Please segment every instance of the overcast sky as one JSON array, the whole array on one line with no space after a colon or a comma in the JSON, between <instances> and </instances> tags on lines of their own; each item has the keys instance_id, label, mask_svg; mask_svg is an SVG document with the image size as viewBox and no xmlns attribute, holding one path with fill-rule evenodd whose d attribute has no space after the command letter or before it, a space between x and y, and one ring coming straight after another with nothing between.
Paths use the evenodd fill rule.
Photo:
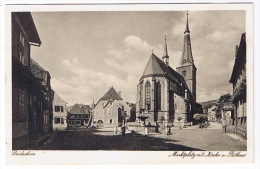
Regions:
<instances>
[{"instance_id":1,"label":"overcast sky","mask_svg":"<svg viewBox=\"0 0 260 169\"><path fill-rule=\"evenodd\" d=\"M108 90L112 85L117 91L121 91L121 94L125 101L136 103L136 87L141 77L152 51L161 58L163 54L164 36L167 35L168 52L170 57L170 65L174 70L178 66L180 59L183 45L186 16L185 12L60 12L38 13L34 12L32 15L42 43L41 47L32 47L31 54L32 58L38 62L44 69L50 72L51 76L51 86L61 97L71 105L77 103L91 104L93 99L97 102ZM221 94L232 93L232 86L229 81L233 67L235 56L235 46L239 44L241 36L245 31L245 11L199 11L197 12L189 12L189 23L191 35L191 40L193 56L197 69L197 101L200 102L214 99L218 99Z\"/></svg>"}]
</instances>

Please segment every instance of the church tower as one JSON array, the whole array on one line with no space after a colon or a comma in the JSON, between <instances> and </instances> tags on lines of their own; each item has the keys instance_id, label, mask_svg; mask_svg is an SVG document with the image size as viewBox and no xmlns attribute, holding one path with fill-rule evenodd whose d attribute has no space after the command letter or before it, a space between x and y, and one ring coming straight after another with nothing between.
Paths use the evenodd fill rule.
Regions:
<instances>
[{"instance_id":1,"label":"church tower","mask_svg":"<svg viewBox=\"0 0 260 169\"><path fill-rule=\"evenodd\" d=\"M190 91L192 95L193 101L197 102L196 101L196 73L197 69L194 63L191 46L190 35L189 27L188 22L188 12L187 14L187 19L186 28L184 34L184 43L181 60L180 61L179 67L176 68L178 73L183 76Z\"/></svg>"},{"instance_id":2,"label":"church tower","mask_svg":"<svg viewBox=\"0 0 260 169\"><path fill-rule=\"evenodd\" d=\"M165 37L165 41L164 54L162 58L164 63L168 66L169 66L169 58L167 49L166 36Z\"/></svg>"}]
</instances>

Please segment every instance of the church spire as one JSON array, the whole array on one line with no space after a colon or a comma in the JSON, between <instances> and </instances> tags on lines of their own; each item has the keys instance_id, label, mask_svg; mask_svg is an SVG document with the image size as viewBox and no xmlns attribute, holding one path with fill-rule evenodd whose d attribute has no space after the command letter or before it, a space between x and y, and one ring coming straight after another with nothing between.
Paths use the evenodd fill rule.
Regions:
<instances>
[{"instance_id":1,"label":"church spire","mask_svg":"<svg viewBox=\"0 0 260 169\"><path fill-rule=\"evenodd\" d=\"M169 66L169 59L167 47L166 36L165 34L165 41L164 54L162 60L163 58L164 63L168 66Z\"/></svg>"},{"instance_id":2,"label":"church spire","mask_svg":"<svg viewBox=\"0 0 260 169\"><path fill-rule=\"evenodd\" d=\"M186 13L187 17L186 28L184 33L190 33L189 28L188 19L188 15L189 15L187 11L187 15Z\"/></svg>"},{"instance_id":3,"label":"church spire","mask_svg":"<svg viewBox=\"0 0 260 169\"><path fill-rule=\"evenodd\" d=\"M187 15L187 20L184 35L184 43L183 47L182 54L180 61L179 67L176 68L178 72L185 80L189 90L191 93L193 102L194 101L196 101L196 73L197 69L194 63L192 52L190 36L190 33L188 21L188 12Z\"/></svg>"},{"instance_id":4,"label":"church spire","mask_svg":"<svg viewBox=\"0 0 260 169\"><path fill-rule=\"evenodd\" d=\"M192 51L191 47L190 32L188 22L188 13L185 15L187 15L187 19L186 26L184 34L184 44L183 48L182 55L180 62L180 67L187 64L194 64L193 61Z\"/></svg>"}]
</instances>

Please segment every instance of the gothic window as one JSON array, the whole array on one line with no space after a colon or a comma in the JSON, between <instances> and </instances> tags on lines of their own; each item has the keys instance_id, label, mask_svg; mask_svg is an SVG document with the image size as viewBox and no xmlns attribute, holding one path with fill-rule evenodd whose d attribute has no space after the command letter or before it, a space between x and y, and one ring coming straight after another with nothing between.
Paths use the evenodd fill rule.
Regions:
<instances>
[{"instance_id":1,"label":"gothic window","mask_svg":"<svg viewBox=\"0 0 260 169\"><path fill-rule=\"evenodd\" d=\"M148 80L145 86L145 101L146 109L149 110L150 110L151 102L151 85L149 81Z\"/></svg>"},{"instance_id":2,"label":"gothic window","mask_svg":"<svg viewBox=\"0 0 260 169\"><path fill-rule=\"evenodd\" d=\"M140 108L143 109L143 89L142 91L143 88L141 83L140 86Z\"/></svg>"},{"instance_id":3,"label":"gothic window","mask_svg":"<svg viewBox=\"0 0 260 169\"><path fill-rule=\"evenodd\" d=\"M161 86L160 82L158 82L157 89L157 106L158 110L161 110Z\"/></svg>"}]
</instances>

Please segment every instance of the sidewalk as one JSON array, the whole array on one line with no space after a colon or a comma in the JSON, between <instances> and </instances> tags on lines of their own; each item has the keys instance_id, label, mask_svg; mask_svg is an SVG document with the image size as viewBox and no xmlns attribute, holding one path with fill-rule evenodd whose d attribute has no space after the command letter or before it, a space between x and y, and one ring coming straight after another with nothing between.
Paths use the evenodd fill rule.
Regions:
<instances>
[{"instance_id":1,"label":"sidewalk","mask_svg":"<svg viewBox=\"0 0 260 169\"><path fill-rule=\"evenodd\" d=\"M246 140L242 137L237 134L233 133L226 133L226 135L230 136L233 140L238 141L245 141L246 143Z\"/></svg>"}]
</instances>

